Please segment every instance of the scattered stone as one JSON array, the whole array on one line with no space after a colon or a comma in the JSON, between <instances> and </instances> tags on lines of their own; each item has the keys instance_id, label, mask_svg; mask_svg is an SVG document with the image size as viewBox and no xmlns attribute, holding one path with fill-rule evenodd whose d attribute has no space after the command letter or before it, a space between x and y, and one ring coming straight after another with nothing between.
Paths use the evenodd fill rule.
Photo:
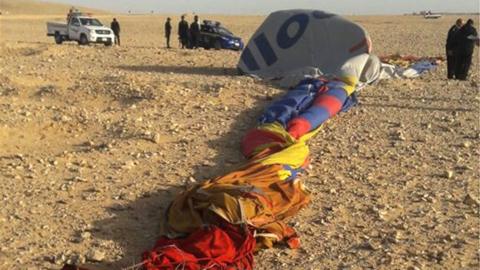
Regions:
<instances>
[{"instance_id":1,"label":"scattered stone","mask_svg":"<svg viewBox=\"0 0 480 270\"><path fill-rule=\"evenodd\" d=\"M205 161L201 164L204 166L211 167L215 166L215 163L212 162L207 160L208 161Z\"/></svg>"},{"instance_id":2,"label":"scattered stone","mask_svg":"<svg viewBox=\"0 0 480 270\"><path fill-rule=\"evenodd\" d=\"M392 137L393 137L393 139L400 141L405 141L406 139L404 133L400 130L396 130L398 131L395 131Z\"/></svg>"},{"instance_id":3,"label":"scattered stone","mask_svg":"<svg viewBox=\"0 0 480 270\"><path fill-rule=\"evenodd\" d=\"M361 249L370 250L374 251L372 250L377 250L379 247L372 242L370 241L366 241L359 245L360 250Z\"/></svg>"},{"instance_id":4,"label":"scattered stone","mask_svg":"<svg viewBox=\"0 0 480 270\"><path fill-rule=\"evenodd\" d=\"M88 261L97 262L102 262L105 258L105 253L102 251L96 249L92 249L87 253L86 258Z\"/></svg>"},{"instance_id":5,"label":"scattered stone","mask_svg":"<svg viewBox=\"0 0 480 270\"><path fill-rule=\"evenodd\" d=\"M466 141L462 143L462 146L465 148L470 148L471 146L471 142L470 141Z\"/></svg>"},{"instance_id":6,"label":"scattered stone","mask_svg":"<svg viewBox=\"0 0 480 270\"><path fill-rule=\"evenodd\" d=\"M449 241L450 242L455 240L456 239L455 235L453 235L449 234L445 236L445 240Z\"/></svg>"},{"instance_id":7,"label":"scattered stone","mask_svg":"<svg viewBox=\"0 0 480 270\"><path fill-rule=\"evenodd\" d=\"M56 255L52 257L50 261L55 264L58 265L64 264L65 263L67 259L65 253L61 253L61 254Z\"/></svg>"},{"instance_id":8,"label":"scattered stone","mask_svg":"<svg viewBox=\"0 0 480 270\"><path fill-rule=\"evenodd\" d=\"M84 264L86 263L86 259L84 255L80 254L73 254L69 260L69 264L70 263L74 265L79 265Z\"/></svg>"},{"instance_id":9,"label":"scattered stone","mask_svg":"<svg viewBox=\"0 0 480 270\"><path fill-rule=\"evenodd\" d=\"M446 170L443 174L443 177L449 179L453 178L454 174L454 172L450 170Z\"/></svg>"},{"instance_id":10,"label":"scattered stone","mask_svg":"<svg viewBox=\"0 0 480 270\"><path fill-rule=\"evenodd\" d=\"M152 138L152 141L157 144L161 143L161 137L159 133L155 133Z\"/></svg>"},{"instance_id":11,"label":"scattered stone","mask_svg":"<svg viewBox=\"0 0 480 270\"><path fill-rule=\"evenodd\" d=\"M135 165L134 161L130 160L128 161L127 161L120 167L123 169L128 170L132 169Z\"/></svg>"},{"instance_id":12,"label":"scattered stone","mask_svg":"<svg viewBox=\"0 0 480 270\"><path fill-rule=\"evenodd\" d=\"M86 232L82 232L80 235L80 236L82 240L86 240L91 238L91 233L87 231Z\"/></svg>"},{"instance_id":13,"label":"scattered stone","mask_svg":"<svg viewBox=\"0 0 480 270\"><path fill-rule=\"evenodd\" d=\"M480 206L480 202L474 198L469 194L467 194L464 199L463 202L465 204L471 206Z\"/></svg>"}]
</instances>

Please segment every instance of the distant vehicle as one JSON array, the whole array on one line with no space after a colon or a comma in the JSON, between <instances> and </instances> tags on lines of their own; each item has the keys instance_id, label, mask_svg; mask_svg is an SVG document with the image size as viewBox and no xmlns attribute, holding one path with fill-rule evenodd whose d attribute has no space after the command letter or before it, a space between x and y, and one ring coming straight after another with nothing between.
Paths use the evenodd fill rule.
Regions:
<instances>
[{"instance_id":1,"label":"distant vehicle","mask_svg":"<svg viewBox=\"0 0 480 270\"><path fill-rule=\"evenodd\" d=\"M238 51L244 49L244 44L241 39L241 38L236 36L231 32L220 24L219 22L207 20L204 20L200 27L201 32L200 33L199 46L208 49L212 48L217 50L222 49L229 49Z\"/></svg>"},{"instance_id":2,"label":"distant vehicle","mask_svg":"<svg viewBox=\"0 0 480 270\"><path fill-rule=\"evenodd\" d=\"M427 19L437 19L442 17L442 15L440 14L435 14L430 11L428 11L424 14L424 18Z\"/></svg>"},{"instance_id":3,"label":"distant vehicle","mask_svg":"<svg viewBox=\"0 0 480 270\"><path fill-rule=\"evenodd\" d=\"M81 45L87 45L90 43L102 43L106 46L110 46L113 44L115 36L112 30L104 25L97 19L81 13L75 13L68 16L68 23L54 22L47 22L47 36L53 36L56 43L61 44L65 41L77 41Z\"/></svg>"}]
</instances>

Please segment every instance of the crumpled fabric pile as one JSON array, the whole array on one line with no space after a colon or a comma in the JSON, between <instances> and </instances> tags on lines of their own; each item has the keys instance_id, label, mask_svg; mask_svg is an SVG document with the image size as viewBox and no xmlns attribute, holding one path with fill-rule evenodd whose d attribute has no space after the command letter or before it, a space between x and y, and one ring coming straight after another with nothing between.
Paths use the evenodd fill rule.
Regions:
<instances>
[{"instance_id":1,"label":"crumpled fabric pile","mask_svg":"<svg viewBox=\"0 0 480 270\"><path fill-rule=\"evenodd\" d=\"M163 235L152 249L144 253L144 269L151 270L182 269L192 270L203 269L254 269L253 253L262 248L270 248L275 244L282 243L291 248L300 248L300 239L295 229L287 223L288 219L296 214L310 202L310 193L298 177L308 166L310 152L306 142L315 135L326 121L341 111L345 111L355 105L354 91L358 81L355 77L330 80L309 78L301 82L284 96L270 105L259 119L257 127L247 132L241 143L242 154L249 160L237 169L225 175L190 186L173 200L166 211L164 219Z\"/></svg>"},{"instance_id":2,"label":"crumpled fabric pile","mask_svg":"<svg viewBox=\"0 0 480 270\"><path fill-rule=\"evenodd\" d=\"M380 57L382 62L381 67L381 73L379 79L404 78L416 78L425 73L433 70L437 68L437 66L445 60L443 57L421 57L411 56L391 55Z\"/></svg>"}]
</instances>

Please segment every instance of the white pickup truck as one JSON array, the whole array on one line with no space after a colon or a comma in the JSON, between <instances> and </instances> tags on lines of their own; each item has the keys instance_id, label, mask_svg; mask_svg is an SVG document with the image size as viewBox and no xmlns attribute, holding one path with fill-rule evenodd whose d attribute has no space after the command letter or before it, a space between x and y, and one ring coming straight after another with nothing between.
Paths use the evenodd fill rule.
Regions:
<instances>
[{"instance_id":1,"label":"white pickup truck","mask_svg":"<svg viewBox=\"0 0 480 270\"><path fill-rule=\"evenodd\" d=\"M113 32L110 28L104 26L98 19L79 14L77 15L69 16L68 23L54 22L47 22L47 36L53 36L57 44L62 44L63 41L77 41L81 45L87 45L90 43L102 43L106 46L111 46L115 40L115 36Z\"/></svg>"}]
</instances>

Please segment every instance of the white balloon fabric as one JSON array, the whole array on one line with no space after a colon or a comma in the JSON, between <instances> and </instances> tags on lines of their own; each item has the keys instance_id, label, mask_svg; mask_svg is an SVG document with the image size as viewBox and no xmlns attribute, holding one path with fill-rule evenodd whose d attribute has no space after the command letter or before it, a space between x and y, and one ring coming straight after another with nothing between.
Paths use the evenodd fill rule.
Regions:
<instances>
[{"instance_id":1,"label":"white balloon fabric","mask_svg":"<svg viewBox=\"0 0 480 270\"><path fill-rule=\"evenodd\" d=\"M371 43L367 32L360 26L337 15L317 10L285 10L275 12L269 15L252 37L241 55L238 67L243 73L266 79L284 78L301 70L317 69L323 74L337 76L353 76L358 79L361 75L364 67L368 60L371 49Z\"/></svg>"}]
</instances>

